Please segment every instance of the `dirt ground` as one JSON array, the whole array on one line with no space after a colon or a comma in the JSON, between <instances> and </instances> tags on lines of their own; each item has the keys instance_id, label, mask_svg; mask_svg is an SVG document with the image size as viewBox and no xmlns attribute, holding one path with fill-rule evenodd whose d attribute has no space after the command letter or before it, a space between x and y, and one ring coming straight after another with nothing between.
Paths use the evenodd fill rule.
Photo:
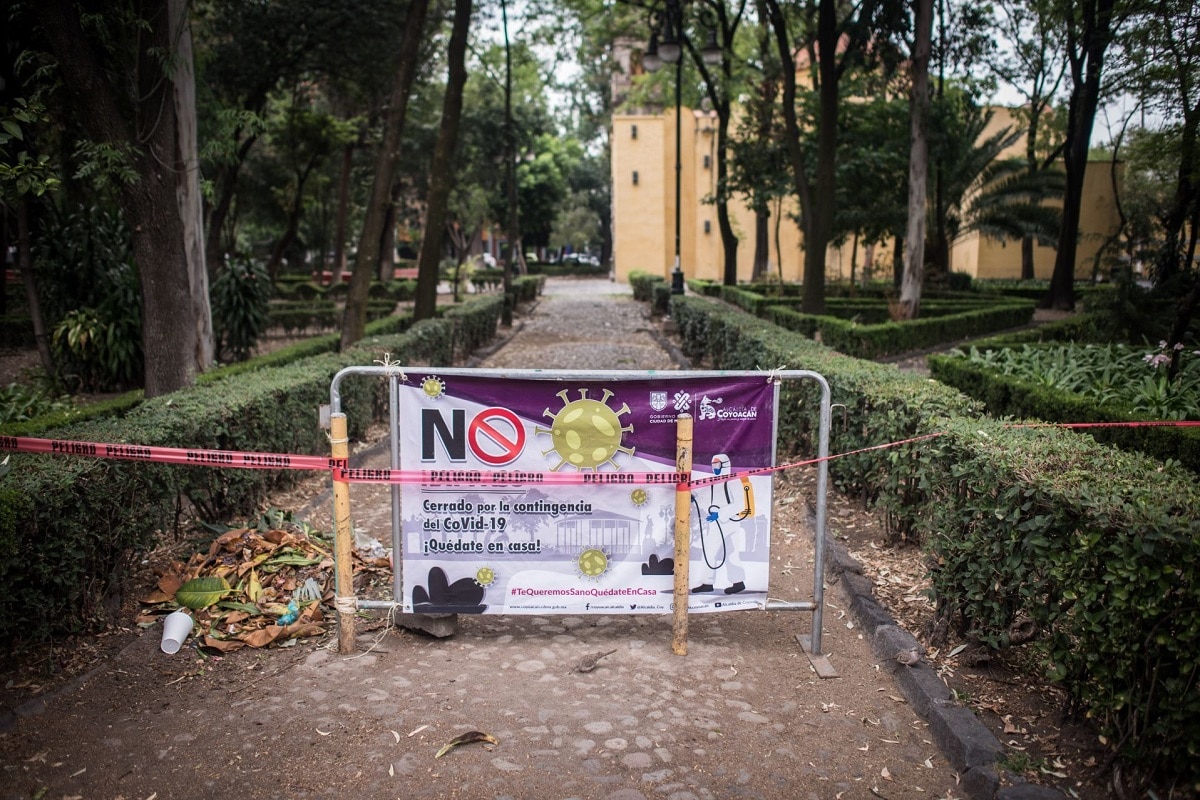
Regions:
<instances>
[{"instance_id":1,"label":"dirt ground","mask_svg":"<svg viewBox=\"0 0 1200 800\"><path fill-rule=\"evenodd\" d=\"M191 646L172 657L158 651L158 631L152 627L91 673L81 686L48 699L44 712L23 718L0 741L0 759L6 764L3 797L174 798L242 793L264 798L365 796L567 798L707 797L812 798L957 798L957 778L888 676L893 664L878 664L858 632L835 585L829 596L823 645L840 677L824 681L814 674L793 635L808 632L808 615L758 612L692 616L687 657L671 654L671 620L659 617L460 617L458 634L442 641L396 630L380 615L361 626L360 652L347 659L318 639L286 648L204 657ZM811 549L802 501L781 505L773 563L774 594L798 600L810 591ZM500 743L465 745L437 759L438 748L470 729L491 733ZM586 654L613 651L592 673L575 672L572 666Z\"/></svg>"},{"instance_id":2,"label":"dirt ground","mask_svg":"<svg viewBox=\"0 0 1200 800\"><path fill-rule=\"evenodd\" d=\"M890 676L904 665L873 655L839 583L828 584L822 646L839 677L818 679L794 636L811 632L809 614L756 611L692 616L687 657L671 654L671 619L645 616L462 616L452 638L434 639L397 628L379 611L361 615L358 653L340 657L330 635L273 648L212 656L189 643L173 657L159 651L159 626L136 627L135 602L102 634L10 654L0 664L0 711L19 710L0 734L1 798L112 798L158 800L240 794L257 798L362 797L633 798L952 798L965 796L958 777ZM1093 732L1058 724L1063 698L1036 678L1036 666L997 660L967 668L952 652L955 642L925 655L941 676L1010 749L1006 764L1026 778L1087 798L1108 797L1107 786L1091 782L1105 756ZM833 494L830 499L830 529L861 562L893 616L919 638L932 619L919 550L890 541L880 518ZM771 595L787 600L811 597L812 561L809 476L784 472L776 484ZM267 504L302 514L318 526L328 521L327 479L316 475ZM620 305L604 319L633 321L610 334L638 349L657 327L631 299L605 296L577 302ZM151 589L164 562L206 542L203 537L168 543L145 557L129 599ZM477 729L499 741L463 745L438 758L436 752L456 736ZM519 355L520 330L494 357L540 366ZM379 515L380 501L363 488L353 505ZM582 657L611 651L591 673L573 669ZM534 314L551 314L553 289ZM546 339L533 317L526 332ZM560 352L567 335L551 342Z\"/></svg>"}]
</instances>

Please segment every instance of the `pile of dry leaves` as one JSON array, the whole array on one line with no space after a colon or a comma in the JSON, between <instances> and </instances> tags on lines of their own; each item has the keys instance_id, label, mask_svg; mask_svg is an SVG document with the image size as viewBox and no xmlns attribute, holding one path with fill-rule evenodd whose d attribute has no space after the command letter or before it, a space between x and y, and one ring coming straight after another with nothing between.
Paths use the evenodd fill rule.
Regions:
<instances>
[{"instance_id":1,"label":"pile of dry leaves","mask_svg":"<svg viewBox=\"0 0 1200 800\"><path fill-rule=\"evenodd\" d=\"M154 590L141 600L143 607L138 623L145 626L156 623L160 616L182 607L190 611L200 646L225 653L247 647L288 646L301 639L325 634L327 620L321 604L332 604L334 587L334 559L329 545L321 541L321 534L307 526L281 521L275 527L245 527L228 530L213 540L207 552L197 552L186 562L173 560L159 579ZM353 563L356 574L389 569L388 559L365 559L356 552Z\"/></svg>"}]
</instances>

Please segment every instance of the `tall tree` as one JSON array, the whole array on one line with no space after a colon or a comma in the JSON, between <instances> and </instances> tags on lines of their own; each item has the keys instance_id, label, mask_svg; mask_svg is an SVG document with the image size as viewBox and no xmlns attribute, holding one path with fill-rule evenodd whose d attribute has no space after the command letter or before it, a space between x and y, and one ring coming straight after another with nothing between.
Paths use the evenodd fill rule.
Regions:
<instances>
[{"instance_id":1,"label":"tall tree","mask_svg":"<svg viewBox=\"0 0 1200 800\"><path fill-rule=\"evenodd\" d=\"M213 324L209 301L209 283L204 250L204 237L198 142L195 81L191 26L188 0L170 0L168 6L170 30L169 39L175 46L177 54L173 65L174 104L177 121L177 142L174 172L177 180L177 193L190 281L189 285L196 335L195 365L200 372L212 366L214 358Z\"/></svg>"},{"instance_id":2,"label":"tall tree","mask_svg":"<svg viewBox=\"0 0 1200 800\"><path fill-rule=\"evenodd\" d=\"M1194 3L1177 0L1157 0L1130 30L1126 49L1133 64L1134 87L1143 100L1164 117L1163 133L1176 144L1168 149L1176 156L1172 190L1160 213L1161 239L1154 257L1154 276L1157 283L1180 298L1168 336L1172 354L1171 374L1173 378L1179 368L1182 342L1200 305L1200 269L1196 264L1197 241L1200 236L1200 11Z\"/></svg>"},{"instance_id":3,"label":"tall tree","mask_svg":"<svg viewBox=\"0 0 1200 800\"><path fill-rule=\"evenodd\" d=\"M1057 94L1066 70L1066 61L1047 0L1011 0L998 6L997 34L1007 46L996 49L989 66L1003 82L1021 94L1026 103L1018 112L1027 126L1025 141L1025 158L1028 171L1032 173L1051 168L1061 154L1061 146L1046 147L1047 138L1043 120ZM1021 279L1028 280L1034 279L1034 236L1028 235L1022 238Z\"/></svg>"},{"instance_id":4,"label":"tall tree","mask_svg":"<svg viewBox=\"0 0 1200 800\"><path fill-rule=\"evenodd\" d=\"M191 385L195 376L196 329L194 324L190 275L176 191L177 118L175 111L172 61L178 57L167 3L130 8L131 15L105 16L104 24L128 24L129 41L137 41L133 79L129 81L102 42L85 30L85 24L94 25L99 21L68 0L46 0L32 6L45 31L75 111L94 141L128 163L133 178L119 181L118 195L124 214L130 225L142 296L145 393L150 398Z\"/></svg>"},{"instance_id":5,"label":"tall tree","mask_svg":"<svg viewBox=\"0 0 1200 800\"><path fill-rule=\"evenodd\" d=\"M516 166L516 130L513 112L513 76L512 45L509 29L507 0L501 0L504 55L505 59L504 96L504 146L505 184L508 212L505 224L509 250L504 266L503 286L506 299L512 296L512 280L514 272L527 273L520 223L519 200ZM507 299L503 309L503 324L512 325L512 310Z\"/></svg>"},{"instance_id":6,"label":"tall tree","mask_svg":"<svg viewBox=\"0 0 1200 800\"><path fill-rule=\"evenodd\" d=\"M801 128L796 110L797 92L795 70L784 67L782 99L786 142L793 181L800 205L801 228L804 234L804 291L801 308L807 313L823 313L825 305L825 274L826 250L832 238L836 213L836 185L840 87L841 78L851 67L867 62L889 69L894 66L892 40L905 26L903 4L889 0L869 0L846 10L834 0L816 0L816 5L806 4L803 14L808 22L815 18L815 35L807 39L807 52L817 99L816 123L817 142L810 153L801 140ZM796 36L779 0L763 0L782 64L795 64Z\"/></svg>"},{"instance_id":7,"label":"tall tree","mask_svg":"<svg viewBox=\"0 0 1200 800\"><path fill-rule=\"evenodd\" d=\"M733 286L737 284L737 253L739 241L731 220L728 205L731 193L728 187L730 174L728 153L729 153L732 98L737 87L734 81L733 65L739 61L734 50L735 41L746 7L745 0L729 3L724 0L706 0L701 17L701 29L706 29L713 39L705 45L706 52L699 51L690 37L684 36L683 40L702 79L705 94L717 118L715 151L716 161L716 181L715 204L724 257L722 279L724 285ZM716 57L719 50L719 57L710 71L707 59ZM712 50L710 44L715 44L718 50Z\"/></svg>"},{"instance_id":8,"label":"tall tree","mask_svg":"<svg viewBox=\"0 0 1200 800\"><path fill-rule=\"evenodd\" d=\"M1107 51L1125 18L1115 0L1063 0L1060 18L1065 29L1070 81L1070 92L1063 154L1066 179L1061 225L1054 269L1048 294L1041 303L1045 306L1066 310L1074 309L1075 301L1074 278L1084 180L1094 122L1100 99Z\"/></svg>"},{"instance_id":9,"label":"tall tree","mask_svg":"<svg viewBox=\"0 0 1200 800\"><path fill-rule=\"evenodd\" d=\"M418 283L414 307L414 320L432 319L436 312L436 291L448 201L453 179L453 157L457 144L464 89L466 82L465 56L472 9L472 0L456 0L448 54L448 74L446 90L443 102L442 120L430 170L424 229L418 263Z\"/></svg>"},{"instance_id":10,"label":"tall tree","mask_svg":"<svg viewBox=\"0 0 1200 800\"><path fill-rule=\"evenodd\" d=\"M932 36L933 0L914 0L914 36L910 59L911 83L910 95L911 141L909 168L908 220L905 238L904 268L899 303L900 319L914 319L918 317L924 276L924 245L927 214L928 136L929 102L929 62Z\"/></svg>"},{"instance_id":11,"label":"tall tree","mask_svg":"<svg viewBox=\"0 0 1200 800\"><path fill-rule=\"evenodd\" d=\"M421 40L428 8L428 0L413 0L409 8L400 49L401 54L385 119L383 138L377 151L371 192L359 242L354 271L347 296L340 342L343 348L362 338L365 332L367 298L374 267L380 257L380 244L391 196L410 94L417 71Z\"/></svg>"}]
</instances>

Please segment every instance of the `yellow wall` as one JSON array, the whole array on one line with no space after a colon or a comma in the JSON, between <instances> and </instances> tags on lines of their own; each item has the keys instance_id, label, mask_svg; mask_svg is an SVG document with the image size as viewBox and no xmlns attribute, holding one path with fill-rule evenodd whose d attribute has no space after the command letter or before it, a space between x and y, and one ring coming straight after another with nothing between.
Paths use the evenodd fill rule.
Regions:
<instances>
[{"instance_id":1,"label":"yellow wall","mask_svg":"<svg viewBox=\"0 0 1200 800\"><path fill-rule=\"evenodd\" d=\"M664 115L636 114L613 116L612 151L614 265L616 280L626 281L631 271L638 270L669 278L674 262L675 111L669 108ZM681 266L686 277L721 281L723 269L723 253L715 205L703 202L716 190L715 116L686 108L681 109ZM1087 169L1075 276L1090 279L1095 251L1117 223L1108 162L1093 162ZM975 235L956 242L951 253L951 268L979 278L1020 278L1020 242L1003 242ZM781 262L784 282L800 282L803 271L802 236L795 221L796 205L790 198L784 205L777 249L773 207L769 234L771 275L777 276ZM754 216L744 202L729 203L731 222L738 239L738 281L750 280L754 255ZM851 278L851 242L827 249L826 258L827 278L832 281ZM891 243L874 246L874 278L886 279L892 275ZM1053 271L1054 249L1035 246L1035 276L1048 279ZM1000 126L1015 124L1009 110L998 108L985 135ZM866 246L858 245L855 277L860 279L866 259ZM1023 145L1019 142L1005 156L1023 154ZM638 172L638 185L633 185L632 172ZM785 162L778 169L789 170Z\"/></svg>"}]
</instances>

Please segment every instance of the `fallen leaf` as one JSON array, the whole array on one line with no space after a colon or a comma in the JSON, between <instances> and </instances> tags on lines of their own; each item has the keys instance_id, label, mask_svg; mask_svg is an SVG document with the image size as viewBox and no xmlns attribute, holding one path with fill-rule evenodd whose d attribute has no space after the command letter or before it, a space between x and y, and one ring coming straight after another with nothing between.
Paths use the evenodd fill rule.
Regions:
<instances>
[{"instance_id":1,"label":"fallen leaf","mask_svg":"<svg viewBox=\"0 0 1200 800\"><path fill-rule=\"evenodd\" d=\"M419 727L407 734L407 737L411 738L413 736L429 727L430 726L426 724Z\"/></svg>"},{"instance_id":2,"label":"fallen leaf","mask_svg":"<svg viewBox=\"0 0 1200 800\"><path fill-rule=\"evenodd\" d=\"M327 736L331 735L332 731L328 731L328 732L320 730L319 728L315 728L316 732L321 735L323 736Z\"/></svg>"},{"instance_id":3,"label":"fallen leaf","mask_svg":"<svg viewBox=\"0 0 1200 800\"><path fill-rule=\"evenodd\" d=\"M255 569L251 569L246 589L246 595L251 603L257 603L262 594L263 588L261 582Z\"/></svg>"},{"instance_id":4,"label":"fallen leaf","mask_svg":"<svg viewBox=\"0 0 1200 800\"><path fill-rule=\"evenodd\" d=\"M255 648L263 647L277 640L284 633L284 628L277 625L269 625L264 628L246 633L237 637L248 645Z\"/></svg>"},{"instance_id":5,"label":"fallen leaf","mask_svg":"<svg viewBox=\"0 0 1200 800\"><path fill-rule=\"evenodd\" d=\"M392 733L395 739L396 743L400 743L400 735L397 731L393 730L389 731Z\"/></svg>"},{"instance_id":6,"label":"fallen leaf","mask_svg":"<svg viewBox=\"0 0 1200 800\"><path fill-rule=\"evenodd\" d=\"M213 605L232 590L224 577L210 576L208 577L195 578L180 586L176 594L176 598L181 605L193 610L201 609Z\"/></svg>"},{"instance_id":7,"label":"fallen leaf","mask_svg":"<svg viewBox=\"0 0 1200 800\"><path fill-rule=\"evenodd\" d=\"M223 653L233 652L247 646L244 642L237 640L229 640L219 639L209 635L205 635L203 645L204 647L213 649Z\"/></svg>"},{"instance_id":8,"label":"fallen leaf","mask_svg":"<svg viewBox=\"0 0 1200 800\"><path fill-rule=\"evenodd\" d=\"M887 767L883 767L881 770L881 777L886 780L892 781L893 779Z\"/></svg>"},{"instance_id":9,"label":"fallen leaf","mask_svg":"<svg viewBox=\"0 0 1200 800\"><path fill-rule=\"evenodd\" d=\"M479 731L470 731L456 737L442 747L434 757L439 758L454 748L464 744L483 742L499 745L499 741L494 737L487 733Z\"/></svg>"}]
</instances>

